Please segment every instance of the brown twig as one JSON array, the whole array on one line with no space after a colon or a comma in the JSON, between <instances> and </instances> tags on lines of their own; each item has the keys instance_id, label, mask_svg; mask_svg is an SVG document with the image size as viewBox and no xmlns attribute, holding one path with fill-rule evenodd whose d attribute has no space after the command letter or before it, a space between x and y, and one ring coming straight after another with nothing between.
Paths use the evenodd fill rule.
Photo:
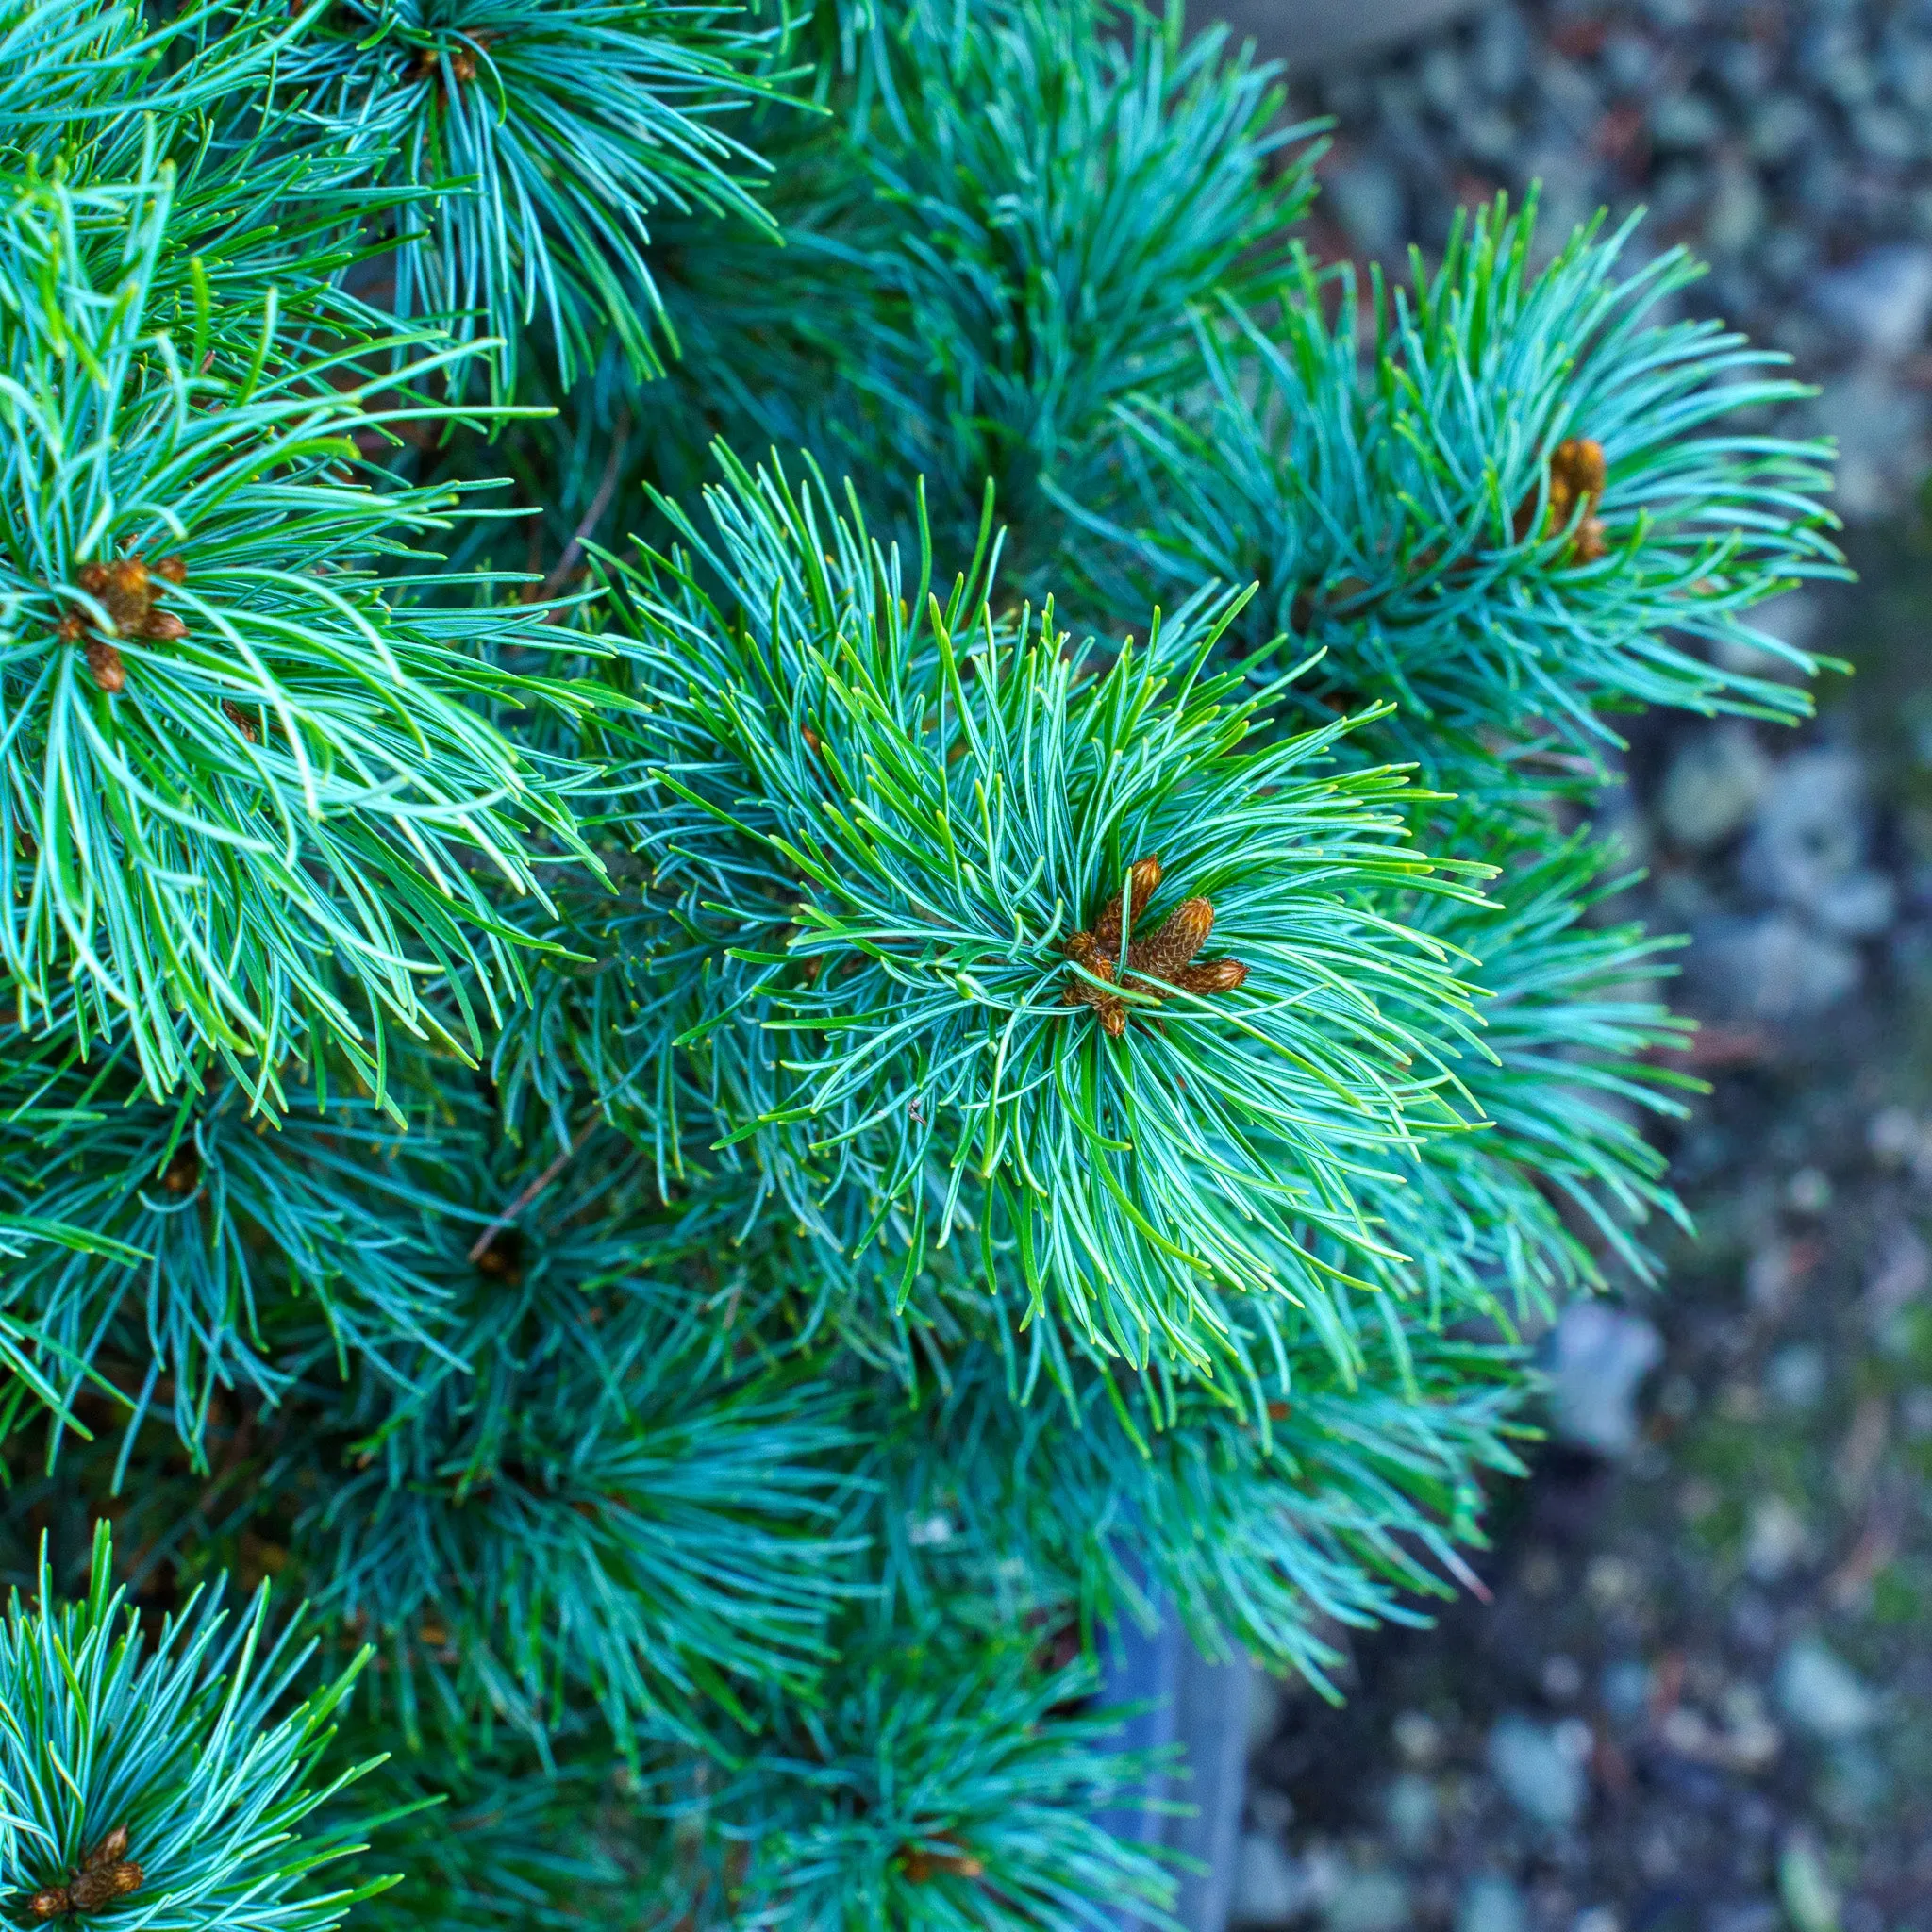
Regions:
<instances>
[{"instance_id":1,"label":"brown twig","mask_svg":"<svg viewBox=\"0 0 1932 1932\"><path fill-rule=\"evenodd\" d=\"M563 589L582 554L584 542L603 517L615 492L631 425L628 409L621 412L609 457L592 501L556 564L543 580L531 601L543 601L557 595Z\"/></svg>"},{"instance_id":2,"label":"brown twig","mask_svg":"<svg viewBox=\"0 0 1932 1932\"><path fill-rule=\"evenodd\" d=\"M552 1183L579 1150L598 1123L594 1115L578 1132L568 1146L500 1212L487 1224L467 1254L466 1259L473 1265L479 1261L498 1233L512 1224L518 1216Z\"/></svg>"}]
</instances>

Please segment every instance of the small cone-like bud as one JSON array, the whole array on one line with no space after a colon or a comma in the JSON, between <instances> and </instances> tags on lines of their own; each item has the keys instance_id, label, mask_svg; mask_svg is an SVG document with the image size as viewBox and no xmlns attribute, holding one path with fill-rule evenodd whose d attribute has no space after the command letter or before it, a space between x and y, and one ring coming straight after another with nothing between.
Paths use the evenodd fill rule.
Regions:
<instances>
[{"instance_id":1,"label":"small cone-like bud","mask_svg":"<svg viewBox=\"0 0 1932 1932\"><path fill-rule=\"evenodd\" d=\"M1124 968L1120 967L1122 906L1118 895L1108 900L1091 929L1075 932L1064 943L1063 952L1078 967L1103 980L1117 981L1131 991L1157 1000L1174 989L1199 995L1233 990L1244 983L1248 968L1234 959L1191 964L1213 929L1212 903L1201 896L1184 900L1155 933L1141 941L1131 941L1132 927L1160 882L1163 871L1157 857L1136 861L1128 874L1128 919ZM1132 1008L1128 1001L1088 979L1076 976L1062 991L1062 1004L1093 1007L1108 1038L1123 1037Z\"/></svg>"},{"instance_id":2,"label":"small cone-like bud","mask_svg":"<svg viewBox=\"0 0 1932 1932\"><path fill-rule=\"evenodd\" d=\"M122 1860L96 1867L91 1867L73 1881L68 1889L73 1902L73 1909L78 1912L95 1911L140 1888L145 1874L139 1863Z\"/></svg>"},{"instance_id":3,"label":"small cone-like bud","mask_svg":"<svg viewBox=\"0 0 1932 1932\"><path fill-rule=\"evenodd\" d=\"M125 662L114 643L90 635L84 643L86 660L97 685L102 691L112 693L123 690L126 682Z\"/></svg>"},{"instance_id":4,"label":"small cone-like bud","mask_svg":"<svg viewBox=\"0 0 1932 1932\"><path fill-rule=\"evenodd\" d=\"M1185 900L1153 936L1129 947L1129 966L1134 973L1172 983L1180 970L1188 964L1206 942L1213 924L1213 908L1208 899L1196 897Z\"/></svg>"},{"instance_id":5,"label":"small cone-like bud","mask_svg":"<svg viewBox=\"0 0 1932 1932\"><path fill-rule=\"evenodd\" d=\"M1184 966L1169 976L1174 986L1186 992L1202 995L1232 991L1243 985L1249 969L1243 962L1229 958Z\"/></svg>"},{"instance_id":6,"label":"small cone-like bud","mask_svg":"<svg viewBox=\"0 0 1932 1932\"><path fill-rule=\"evenodd\" d=\"M1129 932L1143 911L1163 876L1158 857L1147 857L1134 862L1127 876L1130 904ZM1120 957L1122 896L1119 888L1111 891L1095 922L1092 936L1098 950L1116 961Z\"/></svg>"}]
</instances>

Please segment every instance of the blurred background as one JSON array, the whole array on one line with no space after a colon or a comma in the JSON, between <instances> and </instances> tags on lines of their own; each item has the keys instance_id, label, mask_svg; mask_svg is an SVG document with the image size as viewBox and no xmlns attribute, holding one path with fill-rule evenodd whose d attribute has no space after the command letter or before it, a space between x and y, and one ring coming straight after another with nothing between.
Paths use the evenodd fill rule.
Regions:
<instances>
[{"instance_id":1,"label":"blurred background","mask_svg":"<svg viewBox=\"0 0 1932 1932\"><path fill-rule=\"evenodd\" d=\"M1233 1923L1381 1932L1932 1932L1932 542L1923 508L1932 372L1932 0L1227 0L1216 11L1289 66L1296 110L1334 122L1312 239L1324 257L1390 265L1438 253L1458 207L1540 182L1548 243L1597 209L1648 208L1640 251L1686 243L1712 265L1689 303L1787 351L1821 391L1791 425L1838 438L1844 540L1860 582L1784 599L1774 627L1852 668L1822 682L1817 723L1799 731L1664 717L1635 724L1623 785L1603 806L1648 878L1639 891L1653 925L1690 934L1677 1002L1704 1023L1690 1066L1713 1086L1670 1147L1700 1239L1667 1241L1667 1290L1574 1312L1545 1338L1551 1438L1530 1484L1499 1499L1485 1588L1428 1628L1354 1639L1347 1707L1266 1685L1254 1696Z\"/></svg>"}]
</instances>

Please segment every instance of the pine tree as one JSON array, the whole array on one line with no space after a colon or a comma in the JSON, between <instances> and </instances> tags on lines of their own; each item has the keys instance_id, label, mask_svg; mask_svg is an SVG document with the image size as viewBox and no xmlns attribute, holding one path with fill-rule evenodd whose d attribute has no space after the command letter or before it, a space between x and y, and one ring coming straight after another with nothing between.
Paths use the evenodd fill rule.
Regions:
<instances>
[{"instance_id":1,"label":"pine tree","mask_svg":"<svg viewBox=\"0 0 1932 1932\"><path fill-rule=\"evenodd\" d=\"M1695 264L1598 228L1539 241L1534 209L1483 208L1401 288L1319 264L1298 237L1320 141L1239 48L1107 0L806 0L791 10L536 0L0 0L0 1282L10 1602L0 1658L0 1878L13 1923L200 1926L1077 1927L1161 1913L1172 1873L1093 1821L1149 1774L1093 1696L1104 1632L1172 1609L1200 1644L1330 1686L1341 1631L1423 1611L1468 1581L1486 1488L1524 1468L1527 1323L1652 1266L1644 1224L1680 1215L1644 1121L1684 1106L1662 941L1618 915L1619 856L1590 822L1624 713L1648 705L1795 719L1813 664L1753 626L1764 598L1834 571L1824 450L1778 438L1775 359L1681 310Z\"/></svg>"}]
</instances>

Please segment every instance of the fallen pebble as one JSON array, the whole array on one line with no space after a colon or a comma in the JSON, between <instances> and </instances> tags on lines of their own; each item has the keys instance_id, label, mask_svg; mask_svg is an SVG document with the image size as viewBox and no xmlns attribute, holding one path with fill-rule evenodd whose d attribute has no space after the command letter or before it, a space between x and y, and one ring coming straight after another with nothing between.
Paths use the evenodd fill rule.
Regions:
<instances>
[{"instance_id":1,"label":"fallen pebble","mask_svg":"<svg viewBox=\"0 0 1932 1932\"><path fill-rule=\"evenodd\" d=\"M1745 1566L1751 1576L1759 1583L1771 1584L1781 1579L1801 1563L1809 1552L1810 1537L1806 1520L1783 1497L1774 1494L1760 1498L1751 1507L1745 1549Z\"/></svg>"},{"instance_id":2,"label":"fallen pebble","mask_svg":"<svg viewBox=\"0 0 1932 1932\"><path fill-rule=\"evenodd\" d=\"M1847 337L1857 353L1891 359L1907 355L1922 343L1932 311L1932 250L1910 242L1874 247L1849 263L1816 278L1812 291L1813 307Z\"/></svg>"},{"instance_id":3,"label":"fallen pebble","mask_svg":"<svg viewBox=\"0 0 1932 1932\"><path fill-rule=\"evenodd\" d=\"M1869 801L1863 765L1850 752L1827 746L1796 753L1781 761L1767 782L1741 861L1740 874L1747 884L1772 901L1800 908L1835 931L1850 935L1877 931L1890 918L1890 883L1865 870Z\"/></svg>"},{"instance_id":4,"label":"fallen pebble","mask_svg":"<svg viewBox=\"0 0 1932 1932\"><path fill-rule=\"evenodd\" d=\"M1779 1707L1793 1724L1820 1740L1836 1743L1855 1738L1870 1727L1876 1718L1876 1699L1853 1670L1819 1639L1809 1637L1799 1640L1787 1651L1777 1669L1774 1691Z\"/></svg>"},{"instance_id":5,"label":"fallen pebble","mask_svg":"<svg viewBox=\"0 0 1932 1932\"><path fill-rule=\"evenodd\" d=\"M1744 828L1757 811L1772 777L1773 764L1744 724L1732 719L1696 736L1678 752L1668 772L1657 808L1667 834L1675 845L1694 853L1711 850Z\"/></svg>"},{"instance_id":6,"label":"fallen pebble","mask_svg":"<svg viewBox=\"0 0 1932 1932\"><path fill-rule=\"evenodd\" d=\"M1628 1456L1640 1438L1635 1396L1643 1378L1662 1359L1663 1344L1656 1326L1640 1315L1595 1301L1579 1301L1566 1309L1554 1333L1550 1349L1551 1406L1556 1431L1562 1439L1612 1458Z\"/></svg>"},{"instance_id":7,"label":"fallen pebble","mask_svg":"<svg viewBox=\"0 0 1932 1932\"><path fill-rule=\"evenodd\" d=\"M1863 980L1863 965L1856 949L1840 937L1819 931L1790 911L1776 911L1754 917L1718 916L1700 922L1690 967L1699 983L1723 1012L1771 1022L1792 1021L1822 1012L1855 991Z\"/></svg>"},{"instance_id":8,"label":"fallen pebble","mask_svg":"<svg viewBox=\"0 0 1932 1932\"><path fill-rule=\"evenodd\" d=\"M1484 1874L1474 1878L1464 1892L1456 1917L1456 1932L1529 1932L1530 1923L1528 1908L1520 1890L1508 1876L1499 1874Z\"/></svg>"},{"instance_id":9,"label":"fallen pebble","mask_svg":"<svg viewBox=\"0 0 1932 1932\"><path fill-rule=\"evenodd\" d=\"M1766 1393L1774 1404L1789 1410L1805 1411L1815 1407L1824 1392L1828 1377L1828 1365L1822 1350L1809 1342L1797 1342L1777 1351L1767 1363L1764 1379Z\"/></svg>"},{"instance_id":10,"label":"fallen pebble","mask_svg":"<svg viewBox=\"0 0 1932 1932\"><path fill-rule=\"evenodd\" d=\"M1818 1850L1805 1839L1795 1838L1786 1843L1779 1859L1778 1877L1780 1895L1794 1932L1839 1932L1839 1903Z\"/></svg>"},{"instance_id":11,"label":"fallen pebble","mask_svg":"<svg viewBox=\"0 0 1932 1932\"><path fill-rule=\"evenodd\" d=\"M1324 1907L1324 1923L1330 1932L1407 1932L1412 1921L1407 1885L1396 1874L1380 1869L1349 1874L1342 1880Z\"/></svg>"},{"instance_id":12,"label":"fallen pebble","mask_svg":"<svg viewBox=\"0 0 1932 1932\"><path fill-rule=\"evenodd\" d=\"M1391 1727L1392 1740L1399 1755L1407 1764L1425 1769L1437 1762L1442 1752L1444 1741L1441 1726L1423 1711L1408 1710L1398 1713Z\"/></svg>"},{"instance_id":13,"label":"fallen pebble","mask_svg":"<svg viewBox=\"0 0 1932 1932\"><path fill-rule=\"evenodd\" d=\"M1544 1725L1521 1713L1507 1713L1493 1725L1488 1740L1487 1762L1499 1786L1520 1812L1539 1824L1554 1829L1568 1828L1580 1819L1589 1792L1583 1761L1565 1727Z\"/></svg>"},{"instance_id":14,"label":"fallen pebble","mask_svg":"<svg viewBox=\"0 0 1932 1932\"><path fill-rule=\"evenodd\" d=\"M1244 1832L1238 1849L1231 1910L1231 1924L1262 1932L1274 1932L1274 1928L1286 1926L1312 1902L1307 1875L1274 1837L1258 1831Z\"/></svg>"},{"instance_id":15,"label":"fallen pebble","mask_svg":"<svg viewBox=\"0 0 1932 1932\"><path fill-rule=\"evenodd\" d=\"M1387 1826L1397 1850L1404 1857L1418 1858L1427 1851L1435 1836L1440 1817L1440 1806L1435 1787L1427 1777L1409 1771L1392 1780L1385 1799L1384 1810Z\"/></svg>"}]
</instances>

